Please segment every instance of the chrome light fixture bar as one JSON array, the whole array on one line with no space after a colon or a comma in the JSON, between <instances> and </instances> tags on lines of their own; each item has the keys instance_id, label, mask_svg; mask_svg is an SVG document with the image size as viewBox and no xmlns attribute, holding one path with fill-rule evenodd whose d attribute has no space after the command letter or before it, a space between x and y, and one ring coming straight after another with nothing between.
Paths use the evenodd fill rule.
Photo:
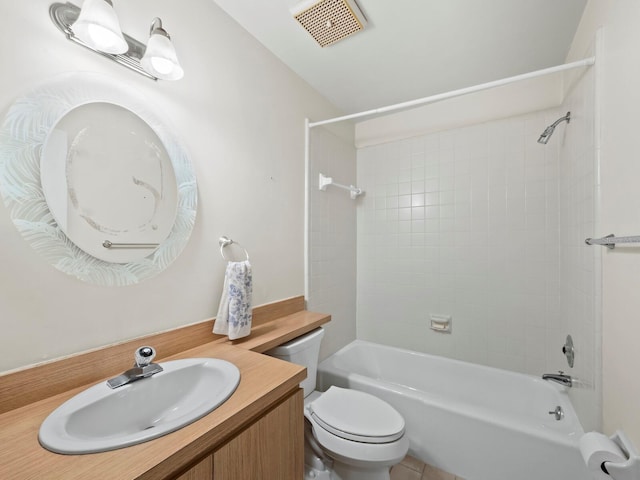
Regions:
<instances>
[{"instance_id":1,"label":"chrome light fixture bar","mask_svg":"<svg viewBox=\"0 0 640 480\"><path fill-rule=\"evenodd\" d=\"M55 3L50 6L49 13L53 22L65 35L71 41L135 71L140 74L155 81L161 78L172 80L181 78L182 72L174 52L175 63L178 69L179 75L173 77L169 76L155 75L145 69L141 62L147 48L143 43L133 38L126 34L122 33L128 47L127 52L120 54L108 53L97 48L84 41L75 34L72 27L80 15L81 9L75 5L68 3ZM152 25L156 25L156 19Z\"/></svg>"}]
</instances>

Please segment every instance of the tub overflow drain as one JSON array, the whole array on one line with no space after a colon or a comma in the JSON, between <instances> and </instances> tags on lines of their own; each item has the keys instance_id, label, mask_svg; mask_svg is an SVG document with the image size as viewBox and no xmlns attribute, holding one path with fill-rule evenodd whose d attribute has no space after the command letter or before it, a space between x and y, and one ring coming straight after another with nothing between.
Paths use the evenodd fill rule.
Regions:
<instances>
[{"instance_id":1,"label":"tub overflow drain","mask_svg":"<svg viewBox=\"0 0 640 480\"><path fill-rule=\"evenodd\" d=\"M557 406L554 411L551 411L547 412L551 415L554 415L556 420L559 421L564 417L564 413L562 408L561 406Z\"/></svg>"}]
</instances>

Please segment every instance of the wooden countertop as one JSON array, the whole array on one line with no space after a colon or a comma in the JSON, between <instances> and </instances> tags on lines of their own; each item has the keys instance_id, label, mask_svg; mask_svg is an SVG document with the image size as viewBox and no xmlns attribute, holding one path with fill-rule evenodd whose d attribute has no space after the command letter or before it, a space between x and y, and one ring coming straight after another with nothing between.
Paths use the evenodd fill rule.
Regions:
<instances>
[{"instance_id":1,"label":"wooden countertop","mask_svg":"<svg viewBox=\"0 0 640 480\"><path fill-rule=\"evenodd\" d=\"M154 440L122 449L95 454L75 455L61 455L50 452L39 445L37 437L41 422L59 405L96 382L89 383L8 411L0 415L0 480L86 479L90 478L126 480L140 480L163 479L179 473L249 424L290 392L295 390L307 374L304 368L259 353L309 331L330 320L330 315L301 311L260 323L248 338L231 342L220 338L164 358L159 361L193 357L213 357L230 361L240 369L241 377L240 384L229 400L201 419L177 431ZM10 385L5 381L5 391ZM108 375L98 381L106 381ZM28 371L17 374L29 375ZM68 361L60 362L66 367ZM72 375L69 370L64 375Z\"/></svg>"}]
</instances>

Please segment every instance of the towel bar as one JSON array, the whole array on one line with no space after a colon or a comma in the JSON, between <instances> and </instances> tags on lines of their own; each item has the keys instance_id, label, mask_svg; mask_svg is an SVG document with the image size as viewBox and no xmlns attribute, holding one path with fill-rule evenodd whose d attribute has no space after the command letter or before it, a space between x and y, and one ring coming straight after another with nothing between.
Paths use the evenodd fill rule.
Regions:
<instances>
[{"instance_id":1,"label":"towel bar","mask_svg":"<svg viewBox=\"0 0 640 480\"><path fill-rule=\"evenodd\" d=\"M636 236L616 237L613 233L604 237L597 239L589 238L585 239L585 243L589 245L601 245L606 247L609 249L614 249L616 244L629 243L640 243L640 236Z\"/></svg>"},{"instance_id":2,"label":"towel bar","mask_svg":"<svg viewBox=\"0 0 640 480\"><path fill-rule=\"evenodd\" d=\"M105 240L102 244L103 247L109 249L116 249L120 248L127 249L125 248L147 249L156 248L160 245L157 243L115 243L108 240Z\"/></svg>"},{"instance_id":3,"label":"towel bar","mask_svg":"<svg viewBox=\"0 0 640 480\"><path fill-rule=\"evenodd\" d=\"M246 257L246 261L250 260L249 259L249 255L246 249L241 245L233 240L225 236L219 237L220 253L221 255L224 260L230 261L225 257L223 249L228 246L234 244L241 248L244 252Z\"/></svg>"}]
</instances>

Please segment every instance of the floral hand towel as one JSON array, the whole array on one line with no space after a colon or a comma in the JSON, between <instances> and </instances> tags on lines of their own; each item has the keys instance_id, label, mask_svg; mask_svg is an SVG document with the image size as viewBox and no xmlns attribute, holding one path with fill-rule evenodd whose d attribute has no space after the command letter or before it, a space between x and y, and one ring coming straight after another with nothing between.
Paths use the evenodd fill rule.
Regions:
<instances>
[{"instance_id":1,"label":"floral hand towel","mask_svg":"<svg viewBox=\"0 0 640 480\"><path fill-rule=\"evenodd\" d=\"M213 333L227 335L230 340L241 338L250 334L252 318L251 298L252 296L252 273L249 261L244 261L240 262L229 262L226 269L223 290L218 312L214 325Z\"/></svg>"}]
</instances>

